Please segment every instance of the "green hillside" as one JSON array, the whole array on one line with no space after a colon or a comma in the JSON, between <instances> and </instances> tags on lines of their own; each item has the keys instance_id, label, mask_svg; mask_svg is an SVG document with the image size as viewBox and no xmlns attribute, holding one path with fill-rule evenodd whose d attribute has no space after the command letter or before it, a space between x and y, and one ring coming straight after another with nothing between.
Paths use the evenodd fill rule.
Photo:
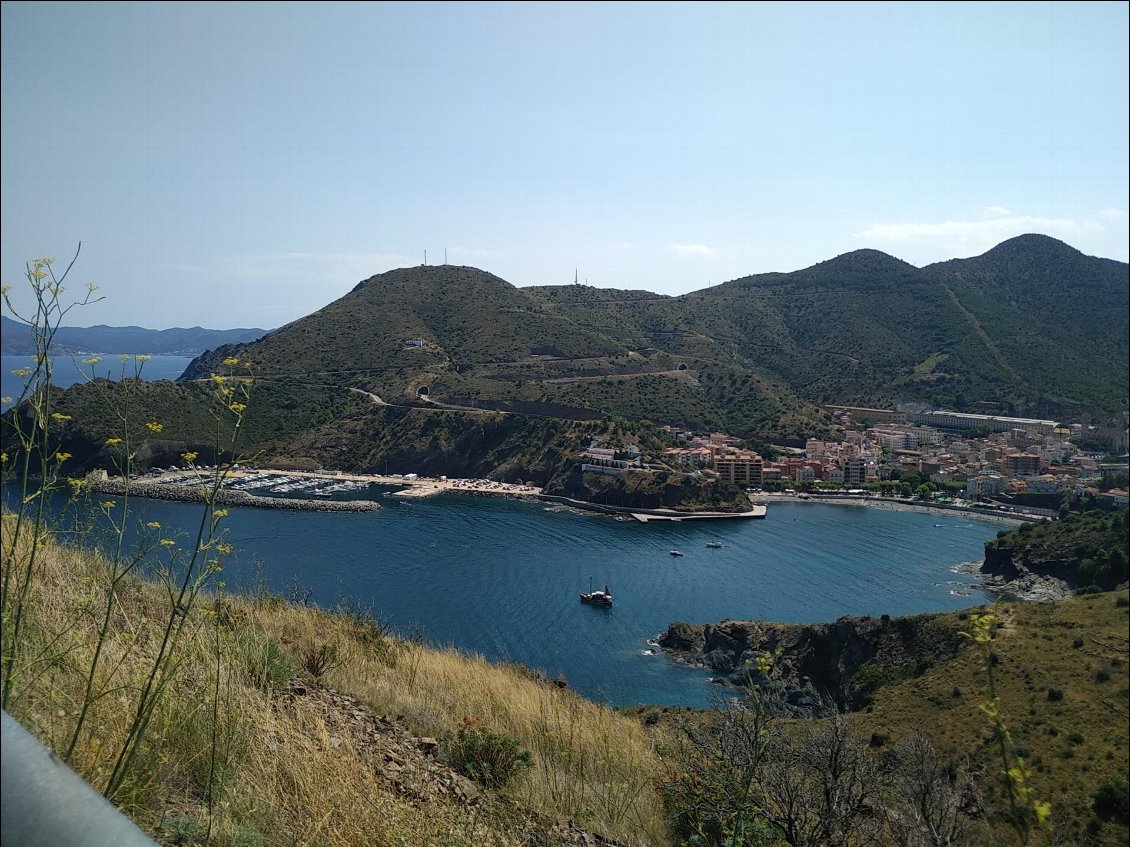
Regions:
<instances>
[{"instance_id":1,"label":"green hillside","mask_svg":"<svg viewBox=\"0 0 1130 847\"><path fill-rule=\"evenodd\" d=\"M420 267L390 272L367 280L338 301L251 344L226 347L201 357L186 371L185 380L206 378L225 356L236 355L251 362L258 377L362 390L394 405L418 403L422 389L431 405L476 406L575 420L596 419L605 414L706 429L721 429L764 438L798 438L812 432L830 433L825 413L743 362L718 353L703 327L700 342L681 344L665 330L655 333L637 324L652 299L678 301L637 292L603 292L574 285L559 293L549 289L521 289L480 270L454 266Z\"/></svg>"},{"instance_id":2,"label":"green hillside","mask_svg":"<svg viewBox=\"0 0 1130 847\"><path fill-rule=\"evenodd\" d=\"M388 272L365 281L342 299L251 344L231 348L254 362L259 374L363 388L395 403L414 400L423 386L432 402L558 404L604 413L702 428L722 428L751 438L793 438L825 430L826 418L814 404L835 403L888 406L909 400L959 410L1062 417L1115 414L1127 407L1128 309L1126 264L1088 257L1051 237L1032 235L1015 238L976 258L941 263L920 269L875 250L859 250L795 272L750 276L678 297L577 285L521 288L472 267L424 266ZM216 358L205 356L185 376L206 376Z\"/></svg>"}]
</instances>

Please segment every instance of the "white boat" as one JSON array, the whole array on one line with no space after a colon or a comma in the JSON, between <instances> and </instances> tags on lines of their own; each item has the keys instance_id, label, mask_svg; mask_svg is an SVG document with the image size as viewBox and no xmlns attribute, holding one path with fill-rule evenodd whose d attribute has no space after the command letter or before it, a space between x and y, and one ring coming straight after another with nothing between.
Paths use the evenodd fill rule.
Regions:
<instances>
[{"instance_id":1,"label":"white boat","mask_svg":"<svg viewBox=\"0 0 1130 847\"><path fill-rule=\"evenodd\" d=\"M672 549L670 552L670 556L680 557L684 555L682 552L676 549Z\"/></svg>"},{"instance_id":2,"label":"white boat","mask_svg":"<svg viewBox=\"0 0 1130 847\"><path fill-rule=\"evenodd\" d=\"M580 598L581 602L600 606L611 606L613 603L613 598L606 583L603 591L597 590L587 592L580 592Z\"/></svg>"},{"instance_id":3,"label":"white boat","mask_svg":"<svg viewBox=\"0 0 1130 847\"><path fill-rule=\"evenodd\" d=\"M711 548L720 548L724 545L719 541L711 541L706 543L706 547Z\"/></svg>"}]
</instances>

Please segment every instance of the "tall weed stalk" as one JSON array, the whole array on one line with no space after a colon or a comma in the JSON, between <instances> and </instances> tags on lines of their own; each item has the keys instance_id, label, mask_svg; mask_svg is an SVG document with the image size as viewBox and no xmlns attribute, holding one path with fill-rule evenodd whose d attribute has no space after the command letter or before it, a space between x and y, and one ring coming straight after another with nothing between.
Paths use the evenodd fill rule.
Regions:
<instances>
[{"instance_id":1,"label":"tall weed stalk","mask_svg":"<svg viewBox=\"0 0 1130 847\"><path fill-rule=\"evenodd\" d=\"M30 314L21 314L4 288L2 297L11 316L29 328L34 347L33 366L14 373L26 381L19 398L3 398L12 408L4 414L3 485L14 492L12 512L4 514L2 595L0 599L3 643L0 699L5 710L16 706L41 672L35 669L74 649L64 631L48 637L32 633L29 622L35 615L32 590L42 563L42 544L49 534L64 534L62 522L51 512L49 500L69 486L74 514L66 531L79 545L94 545L101 539L107 563L91 604L76 611L72 632L79 632L88 613L93 621L92 646L81 670L73 721L58 752L72 763L83 738L98 734L92 726L99 702L111 694L129 716L122 736L114 740L102 792L119 803L130 785L147 781L134 773L152 722L183 661L182 643L190 617L231 550L221 525L228 512L218 503L228 475L222 457L235 459L252 383L247 367L236 358L224 359L224 373L210 376L216 465L206 470L198 466L195 451L181 454L186 467L197 476L204 503L198 524L186 542L166 531L157 521L148 521L132 533L130 498L138 451L165 428L150 410L137 409L134 399L146 356L122 356L122 387L91 379L103 407L101 425L115 432L102 446L123 486L115 501L97 496L92 478L66 474L71 455L59 449L72 420L54 407L56 389L51 388L53 340L63 318L75 308L94 302L95 284L88 285L85 297L66 303L63 283L78 259L78 250L63 275L55 275L52 259L36 259L25 271L35 305ZM144 625L128 621L121 591L135 573L157 578L163 605L155 648L149 655L119 656L108 662L107 649L116 627ZM216 674L212 682L212 752L208 770L207 805L214 808L218 766L221 639L218 622L215 643ZM92 370L98 359L82 360Z\"/></svg>"}]
</instances>

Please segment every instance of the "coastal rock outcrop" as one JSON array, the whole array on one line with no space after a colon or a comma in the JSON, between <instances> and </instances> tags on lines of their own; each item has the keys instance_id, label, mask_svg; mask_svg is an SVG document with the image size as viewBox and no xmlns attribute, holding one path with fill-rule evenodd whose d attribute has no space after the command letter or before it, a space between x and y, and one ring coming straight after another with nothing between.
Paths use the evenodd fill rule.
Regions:
<instances>
[{"instance_id":1,"label":"coastal rock outcrop","mask_svg":"<svg viewBox=\"0 0 1130 847\"><path fill-rule=\"evenodd\" d=\"M1058 521L1023 525L1012 531L1003 532L985 544L985 557L979 571L989 590L1019 599L1049 602L1068 596L1080 589L1113 590L1127 581L1128 571L1127 512L1122 510L1114 513L1095 511L1067 514Z\"/></svg>"},{"instance_id":2,"label":"coastal rock outcrop","mask_svg":"<svg viewBox=\"0 0 1130 847\"><path fill-rule=\"evenodd\" d=\"M600 505L624 508L649 509L669 509L688 512L744 513L752 509L749 499L739 487L712 478L708 479L688 474L661 471L657 472L626 469L617 477L582 471L575 466L570 472L556 477L546 485L544 493Z\"/></svg>"},{"instance_id":3,"label":"coastal rock outcrop","mask_svg":"<svg viewBox=\"0 0 1130 847\"><path fill-rule=\"evenodd\" d=\"M760 621L730 621L701 625L674 621L657 641L672 660L708 667L723 674L726 681L736 685L754 684L777 695L786 710L797 714L818 715L866 707L877 688L919 676L936 663L955 656L964 646L957 617L951 614L928 614L898 618L842 618L830 624L785 624ZM758 658L767 658L772 665L766 673L758 668Z\"/></svg>"}]
</instances>

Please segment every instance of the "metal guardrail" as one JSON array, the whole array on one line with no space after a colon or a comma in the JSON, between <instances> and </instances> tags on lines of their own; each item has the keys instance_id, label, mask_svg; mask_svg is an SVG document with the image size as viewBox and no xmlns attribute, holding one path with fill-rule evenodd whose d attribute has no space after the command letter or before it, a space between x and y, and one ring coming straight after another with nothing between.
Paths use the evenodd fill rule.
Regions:
<instances>
[{"instance_id":1,"label":"metal guardrail","mask_svg":"<svg viewBox=\"0 0 1130 847\"><path fill-rule=\"evenodd\" d=\"M0 792L0 830L3 847L91 847L95 845L112 845L116 847L156 847L156 843L4 711L2 717Z\"/></svg>"}]
</instances>

